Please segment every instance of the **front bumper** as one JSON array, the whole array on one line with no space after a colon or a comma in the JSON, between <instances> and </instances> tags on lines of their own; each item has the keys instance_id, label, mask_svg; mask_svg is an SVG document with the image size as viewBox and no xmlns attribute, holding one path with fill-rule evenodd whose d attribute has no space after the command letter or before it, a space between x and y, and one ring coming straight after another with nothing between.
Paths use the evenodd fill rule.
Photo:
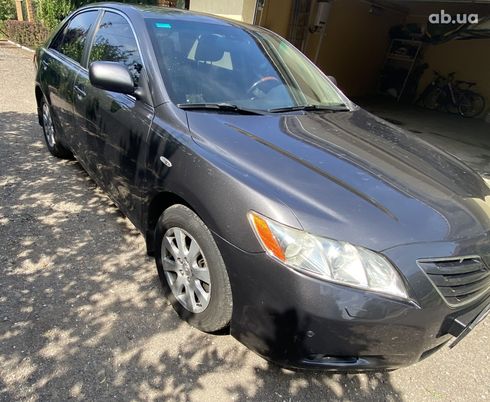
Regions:
<instances>
[{"instance_id":1,"label":"front bumper","mask_svg":"<svg viewBox=\"0 0 490 402\"><path fill-rule=\"evenodd\" d=\"M471 304L459 309L450 308L441 298L415 262L421 249L415 246L402 247L387 251L385 255L396 264L411 264L403 271L411 285L412 301L400 301L377 294L315 279L285 267L270 258L264 253L254 254L244 252L221 239L216 238L229 272L234 302L231 332L239 341L265 358L285 367L323 369L341 371L357 371L393 369L412 364L427 357L459 334L454 322L469 323L490 303L490 294ZM464 324L458 331L464 330Z\"/></svg>"}]
</instances>

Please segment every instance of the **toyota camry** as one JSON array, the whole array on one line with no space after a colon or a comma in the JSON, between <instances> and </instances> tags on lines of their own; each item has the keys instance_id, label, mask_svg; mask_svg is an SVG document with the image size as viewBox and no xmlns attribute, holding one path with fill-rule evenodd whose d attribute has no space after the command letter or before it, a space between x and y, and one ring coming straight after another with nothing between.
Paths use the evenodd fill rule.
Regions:
<instances>
[{"instance_id":1,"label":"toyota camry","mask_svg":"<svg viewBox=\"0 0 490 402\"><path fill-rule=\"evenodd\" d=\"M238 340L265 358L287 367L343 370L393 369L420 361L448 343L459 343L490 312L490 190L481 177L456 158L356 106L336 86L334 82L284 39L266 29L216 17L179 10L104 3L82 7L67 17L35 56L37 71L35 90L39 119L49 151L58 158L74 157L144 235L149 255L154 255L164 294L184 321L205 332L229 331Z\"/></svg>"}]
</instances>

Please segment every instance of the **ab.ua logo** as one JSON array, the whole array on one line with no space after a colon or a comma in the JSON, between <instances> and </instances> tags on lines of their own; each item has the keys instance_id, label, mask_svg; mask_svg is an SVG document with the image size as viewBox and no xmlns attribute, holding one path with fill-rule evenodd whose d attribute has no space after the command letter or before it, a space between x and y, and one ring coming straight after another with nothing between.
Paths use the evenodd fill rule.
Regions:
<instances>
[{"instance_id":1,"label":"ab.ua logo","mask_svg":"<svg viewBox=\"0 0 490 402\"><path fill-rule=\"evenodd\" d=\"M478 24L479 21L478 14L456 14L454 17L449 14L444 11L446 10L442 10L439 14L435 13L429 15L429 22L433 24L468 24L466 23L474 24Z\"/></svg>"}]
</instances>

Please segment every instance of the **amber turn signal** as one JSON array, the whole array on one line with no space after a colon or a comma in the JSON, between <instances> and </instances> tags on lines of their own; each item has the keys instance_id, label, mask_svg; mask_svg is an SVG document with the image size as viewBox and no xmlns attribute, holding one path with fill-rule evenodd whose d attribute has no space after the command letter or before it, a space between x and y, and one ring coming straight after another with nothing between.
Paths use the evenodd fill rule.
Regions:
<instances>
[{"instance_id":1,"label":"amber turn signal","mask_svg":"<svg viewBox=\"0 0 490 402\"><path fill-rule=\"evenodd\" d=\"M270 229L268 223L259 215L251 211L249 214L251 222L259 239L262 243L265 249L281 261L285 261L285 254L274 235Z\"/></svg>"}]
</instances>

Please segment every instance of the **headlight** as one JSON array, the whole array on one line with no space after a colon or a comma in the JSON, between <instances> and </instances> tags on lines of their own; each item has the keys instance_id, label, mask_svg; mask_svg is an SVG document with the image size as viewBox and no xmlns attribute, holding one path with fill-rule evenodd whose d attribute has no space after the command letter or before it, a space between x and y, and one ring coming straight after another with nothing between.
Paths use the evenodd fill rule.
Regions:
<instances>
[{"instance_id":1,"label":"headlight","mask_svg":"<svg viewBox=\"0 0 490 402\"><path fill-rule=\"evenodd\" d=\"M405 286L398 272L384 256L364 248L355 246L350 243L319 237L300 230L289 227L264 217L254 212L249 212L249 219L258 238L265 250L272 256L292 268L325 280L404 298L408 298Z\"/></svg>"}]
</instances>

